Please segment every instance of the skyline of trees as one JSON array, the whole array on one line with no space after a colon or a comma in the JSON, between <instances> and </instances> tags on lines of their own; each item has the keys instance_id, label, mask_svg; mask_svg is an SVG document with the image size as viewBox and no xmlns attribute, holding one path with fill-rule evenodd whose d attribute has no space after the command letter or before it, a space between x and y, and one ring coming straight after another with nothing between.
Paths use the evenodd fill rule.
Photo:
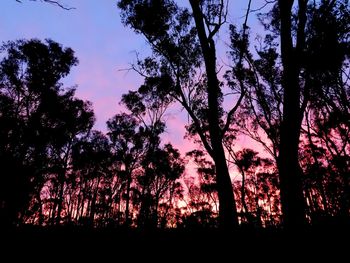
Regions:
<instances>
[{"instance_id":1,"label":"skyline of trees","mask_svg":"<svg viewBox=\"0 0 350 263\"><path fill-rule=\"evenodd\" d=\"M349 132L350 108L349 104L350 6L349 1L297 1L277 1L267 13L257 15L266 32L257 47L247 22L250 12L250 0L243 25L229 25L228 57L231 61L222 72L216 54L216 41L226 20L228 10L225 1L189 1L189 7L181 7L173 0L135 1L123 0L118 2L123 23L145 38L153 52L147 57L138 59L132 68L144 78L144 83L139 87L124 94L121 100L126 112L120 112L108 119L106 133L92 129L95 119L91 103L75 97L75 88L63 88L62 80L78 62L73 50L50 40L21 40L4 43L1 48L0 78L0 160L2 169L0 188L0 222L2 226L28 224L57 226L74 224L89 227L137 227L141 229L167 228L216 228L233 229L239 226L300 228L334 220L341 223L349 222L350 212ZM189 117L186 136L197 144L189 153L182 153L169 142L161 140L167 126L166 112L177 102ZM247 136L263 147L265 152L239 147L238 138ZM196 174L186 174L188 161L196 166Z\"/></svg>"}]
</instances>

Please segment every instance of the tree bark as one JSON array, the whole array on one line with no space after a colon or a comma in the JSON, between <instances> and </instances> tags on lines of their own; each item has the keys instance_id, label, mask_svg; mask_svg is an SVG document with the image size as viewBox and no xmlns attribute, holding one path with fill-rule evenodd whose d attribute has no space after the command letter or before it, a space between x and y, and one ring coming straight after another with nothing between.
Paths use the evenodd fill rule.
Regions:
<instances>
[{"instance_id":1,"label":"tree bark","mask_svg":"<svg viewBox=\"0 0 350 263\"><path fill-rule=\"evenodd\" d=\"M62 179L59 180L60 182L58 198L57 211L57 215L55 220L55 224L58 225L60 224L61 220L61 214L63 209L64 195L63 197L64 191L64 178L61 178L65 176L64 175L60 175L60 178Z\"/></svg>"},{"instance_id":2,"label":"tree bark","mask_svg":"<svg viewBox=\"0 0 350 263\"><path fill-rule=\"evenodd\" d=\"M218 194L219 202L219 223L222 228L226 229L230 229L238 227L238 217L235 199L234 200L234 196L232 184L225 157L224 151L222 148L222 155L218 155L214 161L216 169L216 177ZM224 156L224 158L221 157Z\"/></svg>"},{"instance_id":3,"label":"tree bark","mask_svg":"<svg viewBox=\"0 0 350 263\"><path fill-rule=\"evenodd\" d=\"M222 136L222 131L219 124L220 117L219 110L219 93L220 91L219 82L217 78L216 63L216 53L214 40L207 35L204 23L204 17L199 5L199 1L194 0L190 0L198 36L200 43L204 60L207 77L208 111L208 115L209 133L212 150L212 158L215 164L216 170L216 178L219 201L219 220L221 228L230 229L238 226L238 219L236 206L232 184L226 160L225 152L223 147Z\"/></svg>"},{"instance_id":4,"label":"tree bark","mask_svg":"<svg viewBox=\"0 0 350 263\"><path fill-rule=\"evenodd\" d=\"M130 198L131 182L132 180L130 172L128 175L127 182L126 202L125 211L125 226L128 227L129 227L131 222L130 221Z\"/></svg>"},{"instance_id":5,"label":"tree bark","mask_svg":"<svg viewBox=\"0 0 350 263\"><path fill-rule=\"evenodd\" d=\"M242 181L241 190L241 194L242 210L242 216L245 212L245 216L249 223L249 213L247 204L245 200L245 184L246 180L245 173L243 169L241 169Z\"/></svg>"},{"instance_id":6,"label":"tree bark","mask_svg":"<svg viewBox=\"0 0 350 263\"><path fill-rule=\"evenodd\" d=\"M283 118L281 128L278 162L278 167L280 179L281 199L283 217L283 221L286 228L295 228L303 226L306 222L305 213L305 203L301 180L301 169L299 165L298 152L301 123L303 114L300 107L300 96L299 73L300 69L298 63L297 49L293 47L292 30L292 7L295 0L279 0L279 5L281 26L280 30L282 63L283 65L283 77L282 84L284 92L283 103ZM299 27L301 26L299 21ZM298 39L300 34L298 33Z\"/></svg>"},{"instance_id":7,"label":"tree bark","mask_svg":"<svg viewBox=\"0 0 350 263\"><path fill-rule=\"evenodd\" d=\"M40 190L38 190L36 194L37 195L37 199L39 204L38 207L39 207L38 210L38 225L41 226L43 225L44 219L43 211L42 206L42 202L40 194Z\"/></svg>"}]
</instances>

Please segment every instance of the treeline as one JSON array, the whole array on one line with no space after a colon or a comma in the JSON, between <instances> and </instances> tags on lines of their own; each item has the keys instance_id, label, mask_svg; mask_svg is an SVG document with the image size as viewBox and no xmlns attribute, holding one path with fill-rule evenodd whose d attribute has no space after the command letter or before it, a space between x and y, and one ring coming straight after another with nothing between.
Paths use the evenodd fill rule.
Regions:
<instances>
[{"instance_id":1,"label":"treeline","mask_svg":"<svg viewBox=\"0 0 350 263\"><path fill-rule=\"evenodd\" d=\"M7 225L12 224L17 225L22 224L49 225L72 224L101 227L110 226L170 227L206 225L216 226L218 207L215 183L215 168L202 151L196 150L188 154L193 157L198 166L199 182L190 177L185 178L184 173L186 161L171 144L161 144L161 135L166 128L161 119L167 108L167 104L151 101L145 102L148 95L144 91L130 92L123 96L122 102L133 114L121 113L116 115L107 122L107 134L92 129L94 122L94 114L90 103L75 97L75 88L64 88L60 81L78 61L74 56L73 50L64 47L53 41L21 40L5 43L2 47L4 57L0 64L1 88L1 182L1 223Z\"/></svg>"},{"instance_id":2,"label":"treeline","mask_svg":"<svg viewBox=\"0 0 350 263\"><path fill-rule=\"evenodd\" d=\"M248 25L251 0L242 27L229 25L229 65L220 66L216 58L217 36L226 23L228 10L225 1L190 1L190 9L180 6L174 1L123 0L118 3L124 24L145 37L153 52L150 56L140 60L132 67L146 79L141 87L121 96L126 112L117 114L107 122L107 133L93 130L94 116L91 103L75 98L75 88L65 88L61 81L78 62L72 49L65 48L53 41L23 40L3 44L0 66L0 202L1 224L6 226L23 224L52 225L68 224L99 227L184 228L222 226L228 229L243 224L259 227L275 226L301 227L307 224L324 224L334 221L341 223L350 222L350 146L349 142L350 124L350 63L350 5L348 1L293 1L281 0L271 4L271 11L257 15L266 35L254 38ZM166 130L165 111L175 103L180 104L189 117L186 136L196 142L198 147L183 156L170 143L162 142L162 135ZM265 149L264 154L251 149L240 149L237 140L247 136ZM186 174L185 166L191 160L197 167L196 177Z\"/></svg>"},{"instance_id":3,"label":"treeline","mask_svg":"<svg viewBox=\"0 0 350 263\"><path fill-rule=\"evenodd\" d=\"M337 218L338 222L349 222L349 103L350 7L349 1L343 0L335 1L281 0L268 3L270 10L258 13L257 17L261 25L258 36L252 35L249 23L253 13L258 11L252 9L252 1L247 1L247 7L242 26L232 24L227 27L230 8L235 8L235 3L228 5L223 1L201 1L189 0L190 8L185 8L176 1L139 1L123 0L118 3L123 23L145 38L152 50L152 54L136 63L133 68L145 78L145 84L157 89L163 100L171 100L181 105L188 114L191 123L187 126L188 136L193 137L211 158L215 166L215 181L219 205L219 224L226 228L236 227L241 221L261 220L261 209L269 207L269 216L276 217L288 228L302 227L310 223L325 222ZM237 140L241 136L248 136L262 146L272 159L266 163L255 153L247 149L237 153ZM256 164L271 163L271 167L264 180L274 183L263 187L264 194L255 191L257 183L264 178ZM232 163L243 178L234 183L239 185L232 187L230 172ZM221 62L217 57L217 49L227 47L229 63ZM261 198L268 198L273 205L265 205ZM230 35L226 36L222 32L228 29ZM226 40L222 46L221 39Z\"/></svg>"},{"instance_id":4,"label":"treeline","mask_svg":"<svg viewBox=\"0 0 350 263\"><path fill-rule=\"evenodd\" d=\"M118 114L108 121L108 135L92 129L94 122L94 114L90 103L76 98L74 88L64 89L60 80L69 73L71 66L78 64L72 50L63 48L49 39L44 43L37 40L7 42L2 47L4 57L1 63L0 73L1 81L1 113L0 117L1 129L1 217L2 223L19 224L24 223L52 225L73 223L99 226L129 224L144 225L160 221L165 224L168 213L181 195L181 187L177 179L184 173L184 163L178 151L170 144L160 145L160 135L166 126L157 118L151 123L143 122L129 114Z\"/></svg>"}]
</instances>

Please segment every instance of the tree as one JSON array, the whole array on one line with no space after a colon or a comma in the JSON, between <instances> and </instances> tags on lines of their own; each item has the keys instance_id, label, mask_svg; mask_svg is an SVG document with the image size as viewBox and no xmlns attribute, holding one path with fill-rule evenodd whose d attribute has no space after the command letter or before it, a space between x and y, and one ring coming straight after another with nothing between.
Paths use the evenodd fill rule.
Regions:
<instances>
[{"instance_id":1,"label":"tree","mask_svg":"<svg viewBox=\"0 0 350 263\"><path fill-rule=\"evenodd\" d=\"M301 169L299 163L298 149L304 110L308 102L307 88L304 88L302 59L305 53L307 13L307 0L299 0L296 13L293 9L295 0L285 1L280 0L276 3L267 15L260 15L263 26L273 33L265 36L263 47L257 50L259 58L255 59L248 47L243 50L248 66L243 76L237 75L243 81L250 78L248 84L250 92L245 105L253 119L250 125L243 124L246 133L255 140L262 144L267 151L275 158L279 170L282 208L284 217L284 223L286 227L297 227L305 224L305 203L303 194ZM242 41L237 36L235 28L231 28L231 41L234 54L242 50L238 44ZM275 49L278 45L274 42L277 37L280 41L280 52ZM262 130L272 144L267 143L261 135ZM277 64L281 60L282 70Z\"/></svg>"},{"instance_id":2,"label":"tree","mask_svg":"<svg viewBox=\"0 0 350 263\"><path fill-rule=\"evenodd\" d=\"M139 226L142 226L146 228L158 226L159 222L158 213L160 204L167 202L171 205L172 201L179 189L181 189L181 185L177 181L182 175L184 171L184 164L182 159L178 150L174 148L171 144L166 144L162 147L157 147L153 152L151 151L147 152L147 153L142 161L144 172L142 176L138 177L138 182L141 188L141 206L139 214Z\"/></svg>"},{"instance_id":3,"label":"tree","mask_svg":"<svg viewBox=\"0 0 350 263\"><path fill-rule=\"evenodd\" d=\"M301 61L305 47L305 32L307 5L308 0L302 0L298 1L298 12L297 16L298 22L297 24L295 45L293 39L293 25L292 18L293 14L292 9L295 0L285 1L280 0L278 3L280 24L280 33L281 51L283 70L282 76L283 98L283 119L281 125L279 152L278 163L280 177L281 195L282 210L286 227L297 227L305 225L305 204L302 187L301 178L301 173L298 156L298 150L301 126L305 104L300 105L301 97L300 75L302 67Z\"/></svg>"},{"instance_id":4,"label":"tree","mask_svg":"<svg viewBox=\"0 0 350 263\"><path fill-rule=\"evenodd\" d=\"M167 84L169 80L166 77L158 79L152 79L146 82L136 91L130 91L122 96L122 103L132 114L121 113L114 116L107 124L109 130L108 134L112 142L114 152L121 168L119 174L124 178L125 186L123 190L125 201L125 225L130 227L132 215L137 212L135 208L139 206L137 226L142 227L154 227L158 226L158 210L160 205L165 206L171 206L174 198L181 192L181 186L177 181L184 171L183 162L178 151L170 144L161 145L161 135L165 130L164 115L171 101L163 97L162 93L159 93L155 86ZM132 198L133 202L134 212L130 208ZM164 212L166 217L168 207ZM168 197L169 205L165 200ZM162 226L167 225L163 221Z\"/></svg>"},{"instance_id":5,"label":"tree","mask_svg":"<svg viewBox=\"0 0 350 263\"><path fill-rule=\"evenodd\" d=\"M180 7L172 0L146 1L136 1L125 0L119 1L118 5L122 12L122 19L124 23L146 38L154 54L132 67L145 77L145 83L151 83L158 90L162 97L180 103L187 112L192 121L188 127L189 134L199 136L201 143L215 163L217 185L220 207L220 223L222 227L231 228L238 225L238 221L235 201L223 144L223 139L233 119L234 115L244 96L243 86L225 86L218 78L215 38L226 21L227 7L223 1L190 1L192 12L185 8ZM232 90L239 94L236 103L225 112L223 105L223 92Z\"/></svg>"},{"instance_id":6,"label":"tree","mask_svg":"<svg viewBox=\"0 0 350 263\"><path fill-rule=\"evenodd\" d=\"M56 103L51 104L55 109L55 115L52 116L52 120L55 128L50 133L53 137L50 149L52 154L50 158L50 164L52 172L50 174L51 181L54 182L55 198L54 206L52 212L52 224L55 220L55 224L60 224L61 217L61 213L64 207L64 193L66 185L66 181L68 176L71 171L71 158L72 148L74 144L79 138L87 135L92 128L94 121L94 114L91 108L91 104L74 97L74 91L68 91L59 98Z\"/></svg>"},{"instance_id":7,"label":"tree","mask_svg":"<svg viewBox=\"0 0 350 263\"><path fill-rule=\"evenodd\" d=\"M70 145L75 136L92 126L93 120L93 113L90 108L90 103L74 98L74 89L63 89L60 80L68 74L71 67L77 64L77 60L72 49L62 47L57 43L49 39L44 43L38 40L21 40L19 41L5 43L1 49L4 56L0 63L0 87L1 109L0 121L2 125L0 145L1 165L3 169L1 180L1 201L3 205L1 211L1 218L15 224L26 216L25 212L33 197L40 211L42 206L40 193L47 177L53 174L59 174L67 167L60 161L69 159L65 154L66 145ZM39 222L43 212L39 212Z\"/></svg>"},{"instance_id":8,"label":"tree","mask_svg":"<svg viewBox=\"0 0 350 263\"><path fill-rule=\"evenodd\" d=\"M307 78L310 84L309 103L305 112L305 120L306 124L303 133L307 140L307 148L311 154L305 169L308 173L312 172L315 186L316 185L322 201L319 207L323 206L323 214L327 215L331 214L345 218L349 216L349 189L348 150L349 139L348 135L349 129L348 119L349 115L349 105L348 101L349 79L348 80L350 43L348 33L349 29L350 9L348 1L335 1L330 3L322 2L309 6L310 21L307 25L308 38L306 42L309 52L304 64L308 74ZM312 210L321 213L321 208ZM333 194L326 193L333 188Z\"/></svg>"},{"instance_id":9,"label":"tree","mask_svg":"<svg viewBox=\"0 0 350 263\"><path fill-rule=\"evenodd\" d=\"M115 115L114 117L107 122L109 139L110 138L116 159L120 164L121 169L118 171L119 175L126 183L126 185L123 190L127 192L124 193L126 203L125 206L125 225L129 226L131 222L130 217L131 186L140 168L140 161L145 150L144 147L145 139L140 133L138 129L140 124L136 118L124 113Z\"/></svg>"},{"instance_id":10,"label":"tree","mask_svg":"<svg viewBox=\"0 0 350 263\"><path fill-rule=\"evenodd\" d=\"M201 206L205 206L215 214L218 215L218 204L217 187L215 173L215 166L212 161L208 160L208 156L203 151L199 150L192 150L185 155L189 156L193 160L197 167L197 176L196 180L198 183L198 195L196 198L194 194L190 195L192 204L197 210L204 209L204 207L200 208ZM189 182L191 184L187 185L189 192L190 192L197 187L197 186L194 182L193 184ZM194 199L198 199L198 201L194 201Z\"/></svg>"},{"instance_id":11,"label":"tree","mask_svg":"<svg viewBox=\"0 0 350 263\"><path fill-rule=\"evenodd\" d=\"M73 212L74 209L80 211L86 211L84 218L80 212L80 222L83 218L87 219L87 225L94 226L96 222L96 216L103 216L103 212L98 209L104 205L103 195L101 193L104 189L100 186L107 184L113 175L114 170L112 166L113 161L113 156L111 150L111 144L107 137L98 131L91 131L88 135L75 142L72 148L71 158L72 160L72 182L66 187L71 187L73 191L76 190L74 186L81 186L77 195L77 201L70 197L66 202L67 204L72 203L71 208L67 207L67 213L69 218L73 218L69 212L69 210ZM73 202L79 203L74 207Z\"/></svg>"},{"instance_id":12,"label":"tree","mask_svg":"<svg viewBox=\"0 0 350 263\"><path fill-rule=\"evenodd\" d=\"M246 116L245 120L239 123L246 134L261 144L274 158L278 164L281 183L282 206L287 226L291 220L291 228L305 223L305 202L304 189L306 196L305 180L310 181L306 176L306 166L300 167L300 157L305 155L299 149L300 140L313 141L309 134L310 127L315 127L318 117L325 118L325 112L333 112L332 108L339 113L339 107L331 101L336 100L338 94L342 93L344 98L344 76L347 45L348 3L344 1L298 1L298 4L293 5L297 1L281 1L266 14L258 15L265 29L269 31L257 51L257 59L249 49L244 50L244 56L246 63L246 74L242 76L238 75L242 81L252 79L247 84L248 90L244 105L241 109L242 116ZM239 45L242 41L234 28L231 28L231 45L235 55L241 50ZM312 151L319 157L316 140L310 146ZM281 51L277 51L279 39ZM333 99L324 99L329 96ZM343 135L347 132L343 129Z\"/></svg>"},{"instance_id":13,"label":"tree","mask_svg":"<svg viewBox=\"0 0 350 263\"><path fill-rule=\"evenodd\" d=\"M186 203L186 211L184 214L184 220L183 225L186 227L218 227L218 199L217 186L215 172L215 166L212 161L208 160L209 158L205 152L201 150L196 149L187 153L186 155L191 158L196 165L197 175L185 179L185 183L187 190L187 196L183 199Z\"/></svg>"},{"instance_id":14,"label":"tree","mask_svg":"<svg viewBox=\"0 0 350 263\"><path fill-rule=\"evenodd\" d=\"M340 68L346 55L347 38L344 34L344 25L348 24L348 1L322 1L318 3L305 0L298 2L298 12L294 13L292 9L295 1L279 1L278 6L279 10L281 51L283 70L282 86L284 91L283 104L283 120L281 124L281 132L279 152L279 167L281 182L281 196L282 206L285 217L286 225L294 226L303 225L305 221L305 206L300 175L301 171L298 159L298 150L301 127L305 110L312 97L323 85L328 85L327 77ZM317 101L325 95L316 98ZM326 24L320 21L327 21ZM322 57L323 61L318 60ZM297 21L292 17L296 17Z\"/></svg>"}]
</instances>

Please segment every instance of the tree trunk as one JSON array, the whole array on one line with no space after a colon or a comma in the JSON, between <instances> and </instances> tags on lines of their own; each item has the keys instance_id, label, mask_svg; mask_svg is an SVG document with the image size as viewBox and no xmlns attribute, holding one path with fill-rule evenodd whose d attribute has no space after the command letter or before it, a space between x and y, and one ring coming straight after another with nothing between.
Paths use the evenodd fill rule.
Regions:
<instances>
[{"instance_id":1,"label":"tree trunk","mask_svg":"<svg viewBox=\"0 0 350 263\"><path fill-rule=\"evenodd\" d=\"M50 224L53 225L55 224L55 220L57 207L58 203L57 199L58 195L58 191L59 191L58 187L59 186L55 187L55 190L53 203L50 213Z\"/></svg>"},{"instance_id":2,"label":"tree trunk","mask_svg":"<svg viewBox=\"0 0 350 263\"><path fill-rule=\"evenodd\" d=\"M98 193L100 181L100 178L97 178L97 180L93 195L91 202L90 210L89 221L90 226L92 227L95 225L94 218L95 220L96 209L96 205ZM91 187L93 188L93 184L94 185L93 183Z\"/></svg>"},{"instance_id":3,"label":"tree trunk","mask_svg":"<svg viewBox=\"0 0 350 263\"><path fill-rule=\"evenodd\" d=\"M216 177L218 194L219 202L219 220L220 226L226 229L230 229L238 227L238 218L236 204L234 197L232 184L227 165L223 148L222 149L222 154L225 158L218 158L214 160L215 165L216 169Z\"/></svg>"},{"instance_id":4,"label":"tree trunk","mask_svg":"<svg viewBox=\"0 0 350 263\"><path fill-rule=\"evenodd\" d=\"M242 211L242 217L244 212L245 214L245 216L248 221L247 223L250 223L248 219L249 215L248 214L249 210L248 212L248 207L245 200L245 183L246 181L245 177L245 173L243 169L241 167L240 169L242 177L241 194Z\"/></svg>"},{"instance_id":5,"label":"tree trunk","mask_svg":"<svg viewBox=\"0 0 350 263\"><path fill-rule=\"evenodd\" d=\"M128 227L129 227L131 222L130 221L129 215L130 213L130 207L129 209L130 203L130 198L131 182L131 174L128 174L127 185L126 199L125 214L125 226Z\"/></svg>"},{"instance_id":6,"label":"tree trunk","mask_svg":"<svg viewBox=\"0 0 350 263\"><path fill-rule=\"evenodd\" d=\"M216 178L219 201L219 220L221 228L230 229L238 226L238 219L236 206L232 184L226 160L225 152L222 143L222 131L219 124L220 117L219 96L220 91L219 82L217 78L216 65L216 53L215 44L212 38L207 36L205 26L203 21L204 17L199 5L199 1L194 0L190 0L191 5L195 22L204 60L207 77L208 110L208 115L209 133L212 150L211 157L213 158L216 168Z\"/></svg>"},{"instance_id":7,"label":"tree trunk","mask_svg":"<svg viewBox=\"0 0 350 263\"><path fill-rule=\"evenodd\" d=\"M64 179L61 179L59 192L58 199L57 210L57 214L55 222L56 225L59 225L61 220L61 214L63 207L64 198L63 194L64 190Z\"/></svg>"},{"instance_id":8,"label":"tree trunk","mask_svg":"<svg viewBox=\"0 0 350 263\"><path fill-rule=\"evenodd\" d=\"M282 84L284 92L283 103L283 118L281 128L278 162L278 167L280 179L281 199L284 225L288 228L295 228L305 225L305 206L301 180L301 171L298 158L298 151L301 123L303 115L300 108L300 97L299 72L296 49L293 47L291 12L294 0L279 0L281 27L281 51L283 67L283 79ZM298 42L302 40L298 39Z\"/></svg>"},{"instance_id":9,"label":"tree trunk","mask_svg":"<svg viewBox=\"0 0 350 263\"><path fill-rule=\"evenodd\" d=\"M42 206L42 202L40 194L40 190L38 190L37 193L37 199L39 204L38 207L39 207L38 210L39 215L38 216L38 225L41 226L43 225L44 219Z\"/></svg>"}]
</instances>

